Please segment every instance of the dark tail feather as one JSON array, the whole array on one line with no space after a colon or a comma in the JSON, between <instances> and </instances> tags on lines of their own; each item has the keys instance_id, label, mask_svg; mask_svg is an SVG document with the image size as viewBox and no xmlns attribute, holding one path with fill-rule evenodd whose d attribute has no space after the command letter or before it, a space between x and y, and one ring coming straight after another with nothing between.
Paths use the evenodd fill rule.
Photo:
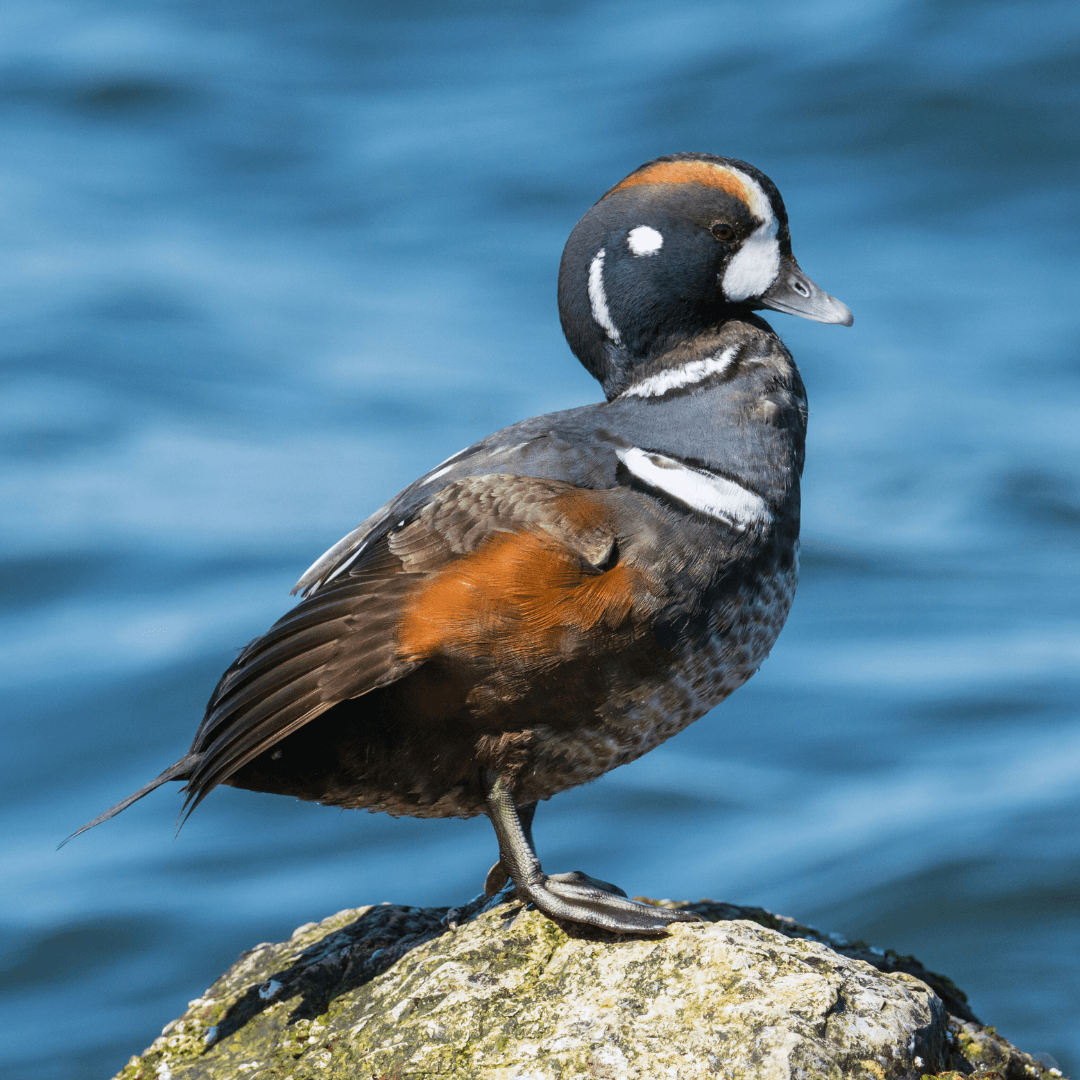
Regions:
<instances>
[{"instance_id":1,"label":"dark tail feather","mask_svg":"<svg viewBox=\"0 0 1080 1080\"><path fill-rule=\"evenodd\" d=\"M140 799L168 781L188 779L192 768L199 760L200 754L189 753L168 768L155 779L74 832L58 845L58 850L72 839L101 823L115 816Z\"/></svg>"}]
</instances>

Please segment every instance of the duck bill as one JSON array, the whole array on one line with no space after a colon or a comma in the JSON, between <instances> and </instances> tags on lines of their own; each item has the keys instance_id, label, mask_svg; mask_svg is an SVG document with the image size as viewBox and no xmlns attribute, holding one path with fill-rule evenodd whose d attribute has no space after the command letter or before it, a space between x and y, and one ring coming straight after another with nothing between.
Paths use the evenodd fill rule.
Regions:
<instances>
[{"instance_id":1,"label":"duck bill","mask_svg":"<svg viewBox=\"0 0 1080 1080\"><path fill-rule=\"evenodd\" d=\"M766 292L757 298L757 306L787 313L824 323L850 326L853 322L853 316L849 308L840 301L826 293L803 273L794 258L786 257L781 260L781 267L776 279Z\"/></svg>"}]
</instances>

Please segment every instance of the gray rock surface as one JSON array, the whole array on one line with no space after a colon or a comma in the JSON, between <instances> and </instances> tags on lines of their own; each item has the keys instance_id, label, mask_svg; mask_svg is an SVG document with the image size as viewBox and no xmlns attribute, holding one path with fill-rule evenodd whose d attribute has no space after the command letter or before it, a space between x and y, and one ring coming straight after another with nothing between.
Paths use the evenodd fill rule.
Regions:
<instances>
[{"instance_id":1,"label":"gray rock surface","mask_svg":"<svg viewBox=\"0 0 1080 1080\"><path fill-rule=\"evenodd\" d=\"M958 988L910 958L833 938L764 911L704 901L690 906L709 921L675 924L666 939L639 939L556 923L511 901L484 909L424 909L385 905L348 910L299 928L287 943L259 945L242 957L139 1057L133 1057L117 1080L252 1080L476 1078L480 1080L649 1080L839 1078L879 1079L971 1074L1007 1080L1055 1075L977 1022Z\"/></svg>"}]
</instances>

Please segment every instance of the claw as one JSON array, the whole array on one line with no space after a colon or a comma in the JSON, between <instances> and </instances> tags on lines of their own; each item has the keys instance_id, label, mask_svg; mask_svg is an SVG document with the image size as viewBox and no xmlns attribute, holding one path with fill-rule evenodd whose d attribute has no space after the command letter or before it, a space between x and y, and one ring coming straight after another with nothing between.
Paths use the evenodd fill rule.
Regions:
<instances>
[{"instance_id":1,"label":"claw","mask_svg":"<svg viewBox=\"0 0 1080 1080\"><path fill-rule=\"evenodd\" d=\"M487 896L494 896L504 888L509 879L509 875L501 861L494 864L489 870L485 880L483 889Z\"/></svg>"}]
</instances>

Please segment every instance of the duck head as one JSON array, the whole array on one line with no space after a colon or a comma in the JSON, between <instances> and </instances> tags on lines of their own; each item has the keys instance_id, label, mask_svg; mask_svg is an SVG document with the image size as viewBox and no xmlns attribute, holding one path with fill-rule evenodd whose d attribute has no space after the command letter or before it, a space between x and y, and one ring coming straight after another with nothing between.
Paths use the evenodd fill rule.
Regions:
<instances>
[{"instance_id":1,"label":"duck head","mask_svg":"<svg viewBox=\"0 0 1080 1080\"><path fill-rule=\"evenodd\" d=\"M610 400L631 380L633 367L651 361L706 330L732 318L747 318L754 309L771 309L826 323L852 325L853 317L846 305L823 291L802 272L792 252L787 215L782 198L772 181L753 166L739 160L698 153L681 153L648 161L608 191L577 223L564 249L559 276L559 308L564 333L575 355L602 384Z\"/></svg>"}]
</instances>

